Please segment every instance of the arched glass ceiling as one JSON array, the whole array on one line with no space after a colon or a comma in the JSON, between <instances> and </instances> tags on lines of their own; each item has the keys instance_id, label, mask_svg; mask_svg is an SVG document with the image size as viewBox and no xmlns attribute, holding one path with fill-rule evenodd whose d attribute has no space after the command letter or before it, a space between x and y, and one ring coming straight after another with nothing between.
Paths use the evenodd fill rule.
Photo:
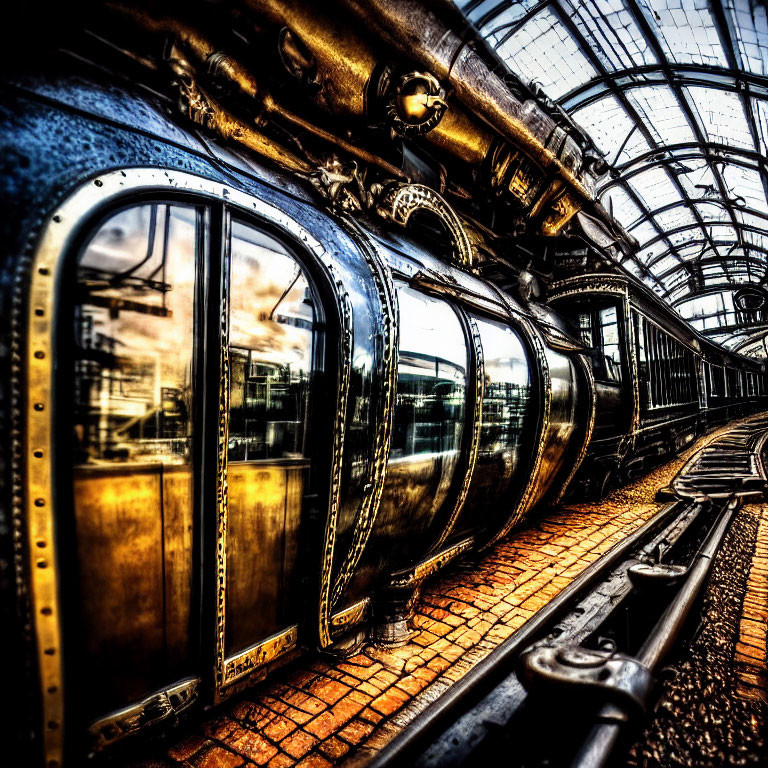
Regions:
<instances>
[{"instance_id":1,"label":"arched glass ceiling","mask_svg":"<svg viewBox=\"0 0 768 768\"><path fill-rule=\"evenodd\" d=\"M765 357L763 318L734 308L734 290L748 286L761 287L768 283L768 26L765 0L457 0L459 6L511 69L524 81L538 86L586 129L612 169L598 189L604 204L640 242L639 252L625 261L625 266L707 335L729 347Z\"/></svg>"}]
</instances>

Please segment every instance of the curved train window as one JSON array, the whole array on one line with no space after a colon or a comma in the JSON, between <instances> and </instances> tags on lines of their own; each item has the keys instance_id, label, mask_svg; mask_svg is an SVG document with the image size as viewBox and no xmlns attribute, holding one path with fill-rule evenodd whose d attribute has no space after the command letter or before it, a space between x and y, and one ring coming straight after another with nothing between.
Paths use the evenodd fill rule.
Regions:
<instances>
[{"instance_id":1,"label":"curved train window","mask_svg":"<svg viewBox=\"0 0 768 768\"><path fill-rule=\"evenodd\" d=\"M483 351L485 375L480 444L470 494L464 507L468 508L497 501L507 490L519 466L524 443L524 430L528 422L529 405L531 397L531 378L529 361L518 333L510 327L495 321L476 318Z\"/></svg>"},{"instance_id":2,"label":"curved train window","mask_svg":"<svg viewBox=\"0 0 768 768\"><path fill-rule=\"evenodd\" d=\"M468 382L468 351L464 331L458 315L447 302L422 294L399 283L397 287L400 321L400 338L396 400L389 460L379 518L399 559L406 559L444 504L450 492L460 454L464 427L466 390ZM402 521L408 519L414 534L405 541L401 535Z\"/></svg>"},{"instance_id":3,"label":"curved train window","mask_svg":"<svg viewBox=\"0 0 768 768\"><path fill-rule=\"evenodd\" d=\"M197 243L197 213L194 207L153 203L130 208L113 215L97 229L82 251L76 275L74 318L74 504L84 637L89 705L99 712L136 699L178 675L189 660L188 635L191 559L182 555L191 548L193 489L191 468L195 290Z\"/></svg>"},{"instance_id":4,"label":"curved train window","mask_svg":"<svg viewBox=\"0 0 768 768\"><path fill-rule=\"evenodd\" d=\"M231 384L228 461L302 457L304 450L304 434L309 383L312 362L315 313L309 284L298 263L275 241L254 228L235 222L232 229L231 267L229 356Z\"/></svg>"},{"instance_id":5,"label":"curved train window","mask_svg":"<svg viewBox=\"0 0 768 768\"><path fill-rule=\"evenodd\" d=\"M401 285L398 290L400 310L400 347L395 417L391 442L390 460L419 454L455 452L459 450L463 428L465 393L467 382L467 351L463 340L464 334L459 320L453 309L445 302L425 296Z\"/></svg>"},{"instance_id":6,"label":"curved train window","mask_svg":"<svg viewBox=\"0 0 768 768\"><path fill-rule=\"evenodd\" d=\"M306 425L315 342L315 305L309 281L298 261L279 242L254 227L234 221L231 232L229 306L229 393L227 561L227 580L225 653L232 657L296 622L297 601L291 579L295 569L302 499L309 465L305 450Z\"/></svg>"}]
</instances>

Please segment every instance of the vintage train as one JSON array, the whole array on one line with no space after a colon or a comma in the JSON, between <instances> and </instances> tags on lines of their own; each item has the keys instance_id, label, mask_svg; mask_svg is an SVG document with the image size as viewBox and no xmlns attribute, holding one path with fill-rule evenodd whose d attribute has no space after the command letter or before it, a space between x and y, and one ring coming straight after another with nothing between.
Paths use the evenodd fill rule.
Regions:
<instances>
[{"instance_id":1,"label":"vintage train","mask_svg":"<svg viewBox=\"0 0 768 768\"><path fill-rule=\"evenodd\" d=\"M140 48L128 52L95 25L70 49L16 64L2 84L3 238L1 328L2 610L13 648L3 656L3 677L27 697L6 722L13 738L50 768L104 749L131 734L171 723L200 704L220 701L308 647L343 653L368 633L381 642L402 642L421 581L455 558L497 542L536 505L560 499L569 487L600 494L607 482L681 446L710 426L763 404L767 390L763 368L707 342L603 253L590 273L560 272L539 298L524 267L532 242L560 235L578 205L564 211L562 191L581 181L560 177L560 193L518 187L520 208L499 202L488 215L534 223L534 231L498 238L484 216L460 214L461 187L443 188L407 140L395 145L401 161L395 180L386 178L392 159L369 158L374 184L352 173L336 154L310 174L269 133L252 135L243 121L197 124L158 86L159 69ZM200 48L187 26L145 17L139 27L173 44ZM274 25L287 69L311 56L284 18ZM401 84L440 111L448 97L428 93L433 80L421 74ZM307 132L365 163L368 150L315 128ZM175 87L200 95L180 53L171 51ZM589 227L623 235L585 196L579 211L593 205ZM240 94L251 81L222 55L214 71L235 72ZM561 149L570 126L554 121L548 140L549 163L557 130ZM435 146L472 141L446 127ZM303 120L289 119L300 140Z\"/></svg>"}]
</instances>

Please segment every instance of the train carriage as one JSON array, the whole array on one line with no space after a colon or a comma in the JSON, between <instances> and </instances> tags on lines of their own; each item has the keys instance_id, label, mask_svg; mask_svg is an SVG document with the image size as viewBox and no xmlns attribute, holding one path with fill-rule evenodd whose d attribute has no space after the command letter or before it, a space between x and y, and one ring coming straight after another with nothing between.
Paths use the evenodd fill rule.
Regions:
<instances>
[{"instance_id":1,"label":"train carriage","mask_svg":"<svg viewBox=\"0 0 768 768\"><path fill-rule=\"evenodd\" d=\"M596 420L588 456L580 480L599 496L611 480L637 473L649 467L660 457L679 450L707 429L740 416L764 403L765 373L761 364L723 350L700 334L672 312L646 288L627 276L595 273L560 280L549 287L548 304L564 318L570 331L584 343L595 380Z\"/></svg>"},{"instance_id":2,"label":"train carriage","mask_svg":"<svg viewBox=\"0 0 768 768\"><path fill-rule=\"evenodd\" d=\"M3 675L25 699L6 724L11 739L49 768L70 765L224 700L305 651L348 654L367 637L388 645L406 641L422 581L458 558L496 543L534 510L585 484L600 494L608 482L686 444L705 428L765 404L765 370L706 341L619 270L553 283L547 305L520 287L529 255L519 243L558 237L572 221L592 243L629 247L625 234L593 198L601 160L575 125L507 80L494 79L492 62L457 29L444 30L442 54L462 57L461 84L446 90L436 76L414 69L424 55L339 27L351 64L335 88L334 50L306 50L296 30L308 35L322 9L253 1L210 26L236 49L283 68L273 84L285 88L287 106L312 103L311 121L278 104L231 55L214 48L187 23L109 3L64 54L27 61L2 79L2 174L0 312L0 608L13 648L3 658ZM391 142L381 157L351 140L347 119L364 135ZM211 3L191 6L189 24L211 21ZM265 23L248 28L257 42L245 46L242 31L250 13ZM132 51L121 46L130 34L140 41ZM274 32L277 49L258 48Z\"/></svg>"}]
</instances>

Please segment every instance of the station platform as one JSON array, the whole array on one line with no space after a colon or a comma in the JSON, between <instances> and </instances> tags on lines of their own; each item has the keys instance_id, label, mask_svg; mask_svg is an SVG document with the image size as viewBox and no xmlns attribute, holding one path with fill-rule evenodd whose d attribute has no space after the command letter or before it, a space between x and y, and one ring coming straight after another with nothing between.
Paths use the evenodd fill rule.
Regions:
<instances>
[{"instance_id":1,"label":"station platform","mask_svg":"<svg viewBox=\"0 0 768 768\"><path fill-rule=\"evenodd\" d=\"M569 504L542 512L474 562L464 562L426 583L415 615L413 636L405 646L389 649L368 645L350 658L304 657L283 668L261 684L179 730L168 741L127 757L120 766L135 768L238 768L245 766L320 768L342 765L352 768L366 765L415 718L501 644L517 632L586 569L665 508L656 491L670 484L690 458L734 425L710 432L674 459L596 503ZM699 626L683 657L672 662L659 703L643 735L630 752L629 765L763 764L768 692L766 676L768 617L768 504L756 502L743 505L735 515L713 567L706 590Z\"/></svg>"}]
</instances>

